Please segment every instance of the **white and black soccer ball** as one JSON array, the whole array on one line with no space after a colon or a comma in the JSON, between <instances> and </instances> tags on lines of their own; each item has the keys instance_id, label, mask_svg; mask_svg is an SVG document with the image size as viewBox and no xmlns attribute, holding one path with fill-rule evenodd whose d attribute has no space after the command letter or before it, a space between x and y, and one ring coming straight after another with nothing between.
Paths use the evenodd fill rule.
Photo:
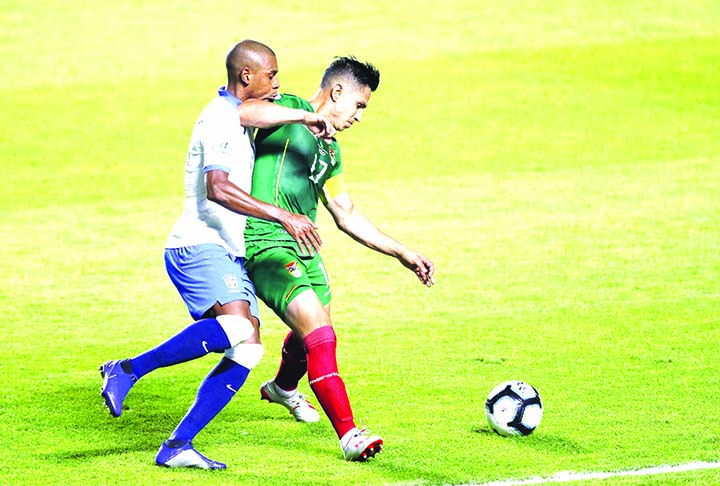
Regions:
<instances>
[{"instance_id":1,"label":"white and black soccer ball","mask_svg":"<svg viewBox=\"0 0 720 486\"><path fill-rule=\"evenodd\" d=\"M495 387L489 394L485 406L486 416L491 429L501 436L526 436L532 433L538 426L543 416L543 407L541 399L536 389L525 382L513 380L504 382Z\"/></svg>"}]
</instances>

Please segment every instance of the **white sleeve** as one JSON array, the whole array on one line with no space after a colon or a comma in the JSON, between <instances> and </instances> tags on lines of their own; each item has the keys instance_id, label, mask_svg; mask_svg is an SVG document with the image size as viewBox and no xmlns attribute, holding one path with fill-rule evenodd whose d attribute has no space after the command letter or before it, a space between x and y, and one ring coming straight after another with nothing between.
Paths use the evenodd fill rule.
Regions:
<instances>
[{"instance_id":1,"label":"white sleeve","mask_svg":"<svg viewBox=\"0 0 720 486\"><path fill-rule=\"evenodd\" d=\"M202 136L203 154L203 169L206 174L210 170L223 170L230 173L233 164L233 156L238 152L238 147L233 146L238 143L238 136L237 131L240 126L238 113L233 109L235 113L235 118L228 116L226 112L216 113L204 124Z\"/></svg>"}]
</instances>

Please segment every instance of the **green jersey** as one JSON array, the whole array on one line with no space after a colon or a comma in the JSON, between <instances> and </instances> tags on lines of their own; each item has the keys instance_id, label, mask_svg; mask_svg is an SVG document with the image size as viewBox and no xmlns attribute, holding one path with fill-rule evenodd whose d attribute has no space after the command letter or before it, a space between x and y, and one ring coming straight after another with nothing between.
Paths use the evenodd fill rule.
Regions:
<instances>
[{"instance_id":1,"label":"green jersey","mask_svg":"<svg viewBox=\"0 0 720 486\"><path fill-rule=\"evenodd\" d=\"M307 127L301 124L290 124L270 129L259 130L255 138L256 154L252 182L252 196L258 199L297 214L303 214L315 222L320 194L326 181L342 172L342 167L339 146L334 139L329 143L314 136ZM249 217L246 224L245 239L248 246L273 246L278 245L296 247L295 241L279 224ZM292 108L299 108L310 112L314 111L309 102L296 96L284 94L276 103Z\"/></svg>"}]
</instances>

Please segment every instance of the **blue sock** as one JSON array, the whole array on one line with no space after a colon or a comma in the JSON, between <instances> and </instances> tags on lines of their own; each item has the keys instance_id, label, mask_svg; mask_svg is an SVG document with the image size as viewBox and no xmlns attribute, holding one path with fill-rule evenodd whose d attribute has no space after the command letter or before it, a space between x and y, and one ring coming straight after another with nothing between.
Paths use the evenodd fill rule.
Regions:
<instances>
[{"instance_id":1,"label":"blue sock","mask_svg":"<svg viewBox=\"0 0 720 486\"><path fill-rule=\"evenodd\" d=\"M158 368L169 366L198 358L212 352L220 352L230 347L226 334L216 319L209 318L196 321L163 343L152 349L131 359L132 371L138 379L144 375Z\"/></svg>"},{"instance_id":2,"label":"blue sock","mask_svg":"<svg viewBox=\"0 0 720 486\"><path fill-rule=\"evenodd\" d=\"M223 358L217 366L213 369L200 386L195 401L168 440L191 441L230 401L244 383L251 370L227 358Z\"/></svg>"}]
</instances>

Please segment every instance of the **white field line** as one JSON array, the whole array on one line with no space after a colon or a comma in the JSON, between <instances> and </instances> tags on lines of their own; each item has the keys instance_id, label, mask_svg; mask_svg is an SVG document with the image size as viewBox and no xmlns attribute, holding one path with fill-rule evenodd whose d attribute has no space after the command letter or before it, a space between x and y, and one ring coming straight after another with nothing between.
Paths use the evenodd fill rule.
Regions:
<instances>
[{"instance_id":1,"label":"white field line","mask_svg":"<svg viewBox=\"0 0 720 486\"><path fill-rule=\"evenodd\" d=\"M521 480L514 480L510 479L472 485L468 484L462 486L517 486L581 481L594 480L602 480L610 478L657 475L696 471L712 469L720 469L720 462L692 462L679 465L665 465L645 468L641 469L609 472L592 472L582 473L567 471L560 472L548 477L538 477Z\"/></svg>"}]
</instances>

